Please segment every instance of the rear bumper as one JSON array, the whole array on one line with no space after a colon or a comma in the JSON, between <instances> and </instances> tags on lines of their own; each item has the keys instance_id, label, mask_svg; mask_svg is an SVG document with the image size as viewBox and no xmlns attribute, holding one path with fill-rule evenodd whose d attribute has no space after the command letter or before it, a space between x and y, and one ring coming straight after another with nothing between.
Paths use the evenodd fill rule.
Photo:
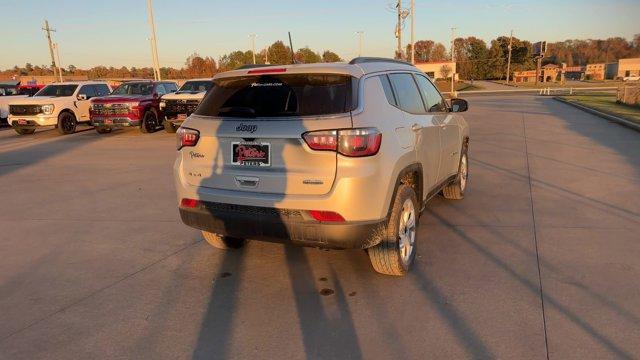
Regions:
<instances>
[{"instance_id":1,"label":"rear bumper","mask_svg":"<svg viewBox=\"0 0 640 360\"><path fill-rule=\"evenodd\" d=\"M122 127L135 126L139 126L141 121L140 119L132 119L125 117L108 117L96 116L91 118L91 122L93 126L97 126L102 127L102 126L113 127Z\"/></svg>"},{"instance_id":2,"label":"rear bumper","mask_svg":"<svg viewBox=\"0 0 640 360\"><path fill-rule=\"evenodd\" d=\"M256 240L294 244L303 246L338 249L365 249L375 245L381 240L387 220L361 222L323 223L310 218L306 212L299 210L267 208L206 202L202 202L197 208L179 208L183 223L197 229L228 236Z\"/></svg>"}]
</instances>

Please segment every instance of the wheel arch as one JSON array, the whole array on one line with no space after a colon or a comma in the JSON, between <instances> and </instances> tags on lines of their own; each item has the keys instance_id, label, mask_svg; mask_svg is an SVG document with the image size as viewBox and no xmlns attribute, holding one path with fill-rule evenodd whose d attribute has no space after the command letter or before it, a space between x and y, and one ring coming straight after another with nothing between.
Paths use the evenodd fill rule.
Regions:
<instances>
[{"instance_id":1,"label":"wheel arch","mask_svg":"<svg viewBox=\"0 0 640 360\"><path fill-rule=\"evenodd\" d=\"M64 113L69 113L74 116L77 122L78 116L73 110L67 107L65 108L64 108L58 112L58 120L61 114L62 115Z\"/></svg>"},{"instance_id":2,"label":"wheel arch","mask_svg":"<svg viewBox=\"0 0 640 360\"><path fill-rule=\"evenodd\" d=\"M399 171L398 175L396 178L392 194L387 207L387 219L389 219L392 209L393 203L400 185L409 185L414 189L418 202L418 212L422 209L424 199L423 198L424 185L422 164L417 162L408 165Z\"/></svg>"}]
</instances>

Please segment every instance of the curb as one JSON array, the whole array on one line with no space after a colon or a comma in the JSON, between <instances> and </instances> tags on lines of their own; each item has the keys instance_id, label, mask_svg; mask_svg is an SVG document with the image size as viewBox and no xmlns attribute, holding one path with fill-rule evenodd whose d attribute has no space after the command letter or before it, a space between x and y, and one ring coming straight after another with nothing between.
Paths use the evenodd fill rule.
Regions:
<instances>
[{"instance_id":1,"label":"curb","mask_svg":"<svg viewBox=\"0 0 640 360\"><path fill-rule=\"evenodd\" d=\"M553 99L560 102L574 107L589 113L608 120L615 122L619 124L637 131L640 131L640 124L635 123L631 121L613 115L607 114L597 110L578 104L567 101L558 97L553 97Z\"/></svg>"}]
</instances>

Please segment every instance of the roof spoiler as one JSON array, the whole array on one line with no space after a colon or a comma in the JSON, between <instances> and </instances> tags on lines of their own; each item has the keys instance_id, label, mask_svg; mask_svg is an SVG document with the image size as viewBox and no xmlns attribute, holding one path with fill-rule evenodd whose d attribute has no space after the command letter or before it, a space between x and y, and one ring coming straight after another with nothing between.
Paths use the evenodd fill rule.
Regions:
<instances>
[{"instance_id":1,"label":"roof spoiler","mask_svg":"<svg viewBox=\"0 0 640 360\"><path fill-rule=\"evenodd\" d=\"M354 64L373 63L381 62L388 63L393 63L405 65L413 66L412 64L405 61L387 58L373 57L356 57L349 62L349 64L354 65Z\"/></svg>"}]
</instances>

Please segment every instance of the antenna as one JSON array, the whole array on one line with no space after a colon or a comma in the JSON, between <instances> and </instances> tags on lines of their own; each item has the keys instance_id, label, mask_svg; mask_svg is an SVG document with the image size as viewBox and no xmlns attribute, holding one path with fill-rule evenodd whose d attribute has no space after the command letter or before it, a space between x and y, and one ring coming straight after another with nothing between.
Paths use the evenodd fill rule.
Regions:
<instances>
[{"instance_id":1,"label":"antenna","mask_svg":"<svg viewBox=\"0 0 640 360\"><path fill-rule=\"evenodd\" d=\"M288 34L290 46L292 58L292 64L296 64L295 55L295 54L292 43L291 34L289 30Z\"/></svg>"}]
</instances>

